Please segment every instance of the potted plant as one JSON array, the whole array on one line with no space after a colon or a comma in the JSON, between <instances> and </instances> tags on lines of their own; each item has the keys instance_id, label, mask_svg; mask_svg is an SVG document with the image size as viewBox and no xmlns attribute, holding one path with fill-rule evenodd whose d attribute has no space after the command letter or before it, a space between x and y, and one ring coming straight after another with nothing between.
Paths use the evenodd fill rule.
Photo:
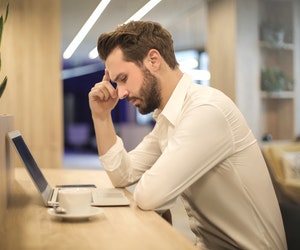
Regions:
<instances>
[{"instance_id":1,"label":"potted plant","mask_svg":"<svg viewBox=\"0 0 300 250\"><path fill-rule=\"evenodd\" d=\"M272 68L267 68L262 70L261 73L261 90L266 92L269 93L285 91L293 91L294 85L293 81L290 76L289 76L284 72L280 69L276 67Z\"/></svg>"}]
</instances>

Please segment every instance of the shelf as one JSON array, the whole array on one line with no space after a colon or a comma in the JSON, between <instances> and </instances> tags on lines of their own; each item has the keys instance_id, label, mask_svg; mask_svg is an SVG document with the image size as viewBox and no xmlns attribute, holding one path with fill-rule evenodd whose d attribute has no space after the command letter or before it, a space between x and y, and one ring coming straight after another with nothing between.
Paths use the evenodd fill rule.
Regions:
<instances>
[{"instance_id":1,"label":"shelf","mask_svg":"<svg viewBox=\"0 0 300 250\"><path fill-rule=\"evenodd\" d=\"M298 81L299 55L298 57L299 36L298 32L299 28L299 11L300 5L299 1L289 0L260 0L259 3L259 14L258 37L259 39L257 43L260 62L259 95L260 99L261 111L260 116L262 128L262 134L271 134L274 140L285 140L295 138L295 131L298 131L300 127L297 121L297 113L299 113L298 102L299 95L297 87ZM269 86L273 83L278 83L274 86ZM274 91L268 91L274 89Z\"/></svg>"},{"instance_id":2,"label":"shelf","mask_svg":"<svg viewBox=\"0 0 300 250\"><path fill-rule=\"evenodd\" d=\"M294 50L294 44L288 43L282 43L274 44L266 41L262 41L261 40L260 45L262 48L270 49L274 49L281 50L279 49L286 50Z\"/></svg>"},{"instance_id":3,"label":"shelf","mask_svg":"<svg viewBox=\"0 0 300 250\"><path fill-rule=\"evenodd\" d=\"M295 95L293 91L285 91L271 92L261 91L261 98L269 99L267 98L274 99L293 99Z\"/></svg>"}]
</instances>

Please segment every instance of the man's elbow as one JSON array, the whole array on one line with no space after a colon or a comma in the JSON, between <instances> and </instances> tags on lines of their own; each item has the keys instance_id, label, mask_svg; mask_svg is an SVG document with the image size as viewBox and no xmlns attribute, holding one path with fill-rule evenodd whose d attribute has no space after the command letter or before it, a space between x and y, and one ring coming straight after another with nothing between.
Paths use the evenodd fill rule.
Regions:
<instances>
[{"instance_id":1,"label":"man's elbow","mask_svg":"<svg viewBox=\"0 0 300 250\"><path fill-rule=\"evenodd\" d=\"M157 207L156 201L153 199L153 195L152 197L148 197L147 195L142 195L138 193L135 192L134 195L134 199L137 205L137 206L143 210L155 210Z\"/></svg>"}]
</instances>

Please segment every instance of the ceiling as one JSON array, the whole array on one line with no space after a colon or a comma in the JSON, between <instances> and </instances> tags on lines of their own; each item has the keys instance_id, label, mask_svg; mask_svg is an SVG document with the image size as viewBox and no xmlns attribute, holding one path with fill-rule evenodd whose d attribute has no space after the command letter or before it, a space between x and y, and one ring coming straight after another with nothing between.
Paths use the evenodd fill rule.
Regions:
<instances>
[{"instance_id":1,"label":"ceiling","mask_svg":"<svg viewBox=\"0 0 300 250\"><path fill-rule=\"evenodd\" d=\"M159 22L172 33L174 42L175 50L192 49L197 49L201 50L205 47L206 35L206 5L205 0L162 0L159 4L146 15L142 20L150 20ZM117 25L123 23L145 4L150 0L112 0L81 44L70 59L64 61L64 65L73 66L75 67L92 63L99 62L99 58L92 60L88 58L88 54L96 45L97 39L101 33L114 30ZM101 0L61 0L62 42L62 54L94 10Z\"/></svg>"}]
</instances>

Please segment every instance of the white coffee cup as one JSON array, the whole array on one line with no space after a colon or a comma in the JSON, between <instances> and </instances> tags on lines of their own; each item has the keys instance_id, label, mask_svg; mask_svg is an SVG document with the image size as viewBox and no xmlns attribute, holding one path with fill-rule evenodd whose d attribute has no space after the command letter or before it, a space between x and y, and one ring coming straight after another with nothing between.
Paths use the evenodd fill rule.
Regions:
<instances>
[{"instance_id":1,"label":"white coffee cup","mask_svg":"<svg viewBox=\"0 0 300 250\"><path fill-rule=\"evenodd\" d=\"M58 198L59 202L59 206L65 209L67 214L78 215L82 215L86 214L90 212L91 205L91 190L87 188L67 188L59 190Z\"/></svg>"}]
</instances>

